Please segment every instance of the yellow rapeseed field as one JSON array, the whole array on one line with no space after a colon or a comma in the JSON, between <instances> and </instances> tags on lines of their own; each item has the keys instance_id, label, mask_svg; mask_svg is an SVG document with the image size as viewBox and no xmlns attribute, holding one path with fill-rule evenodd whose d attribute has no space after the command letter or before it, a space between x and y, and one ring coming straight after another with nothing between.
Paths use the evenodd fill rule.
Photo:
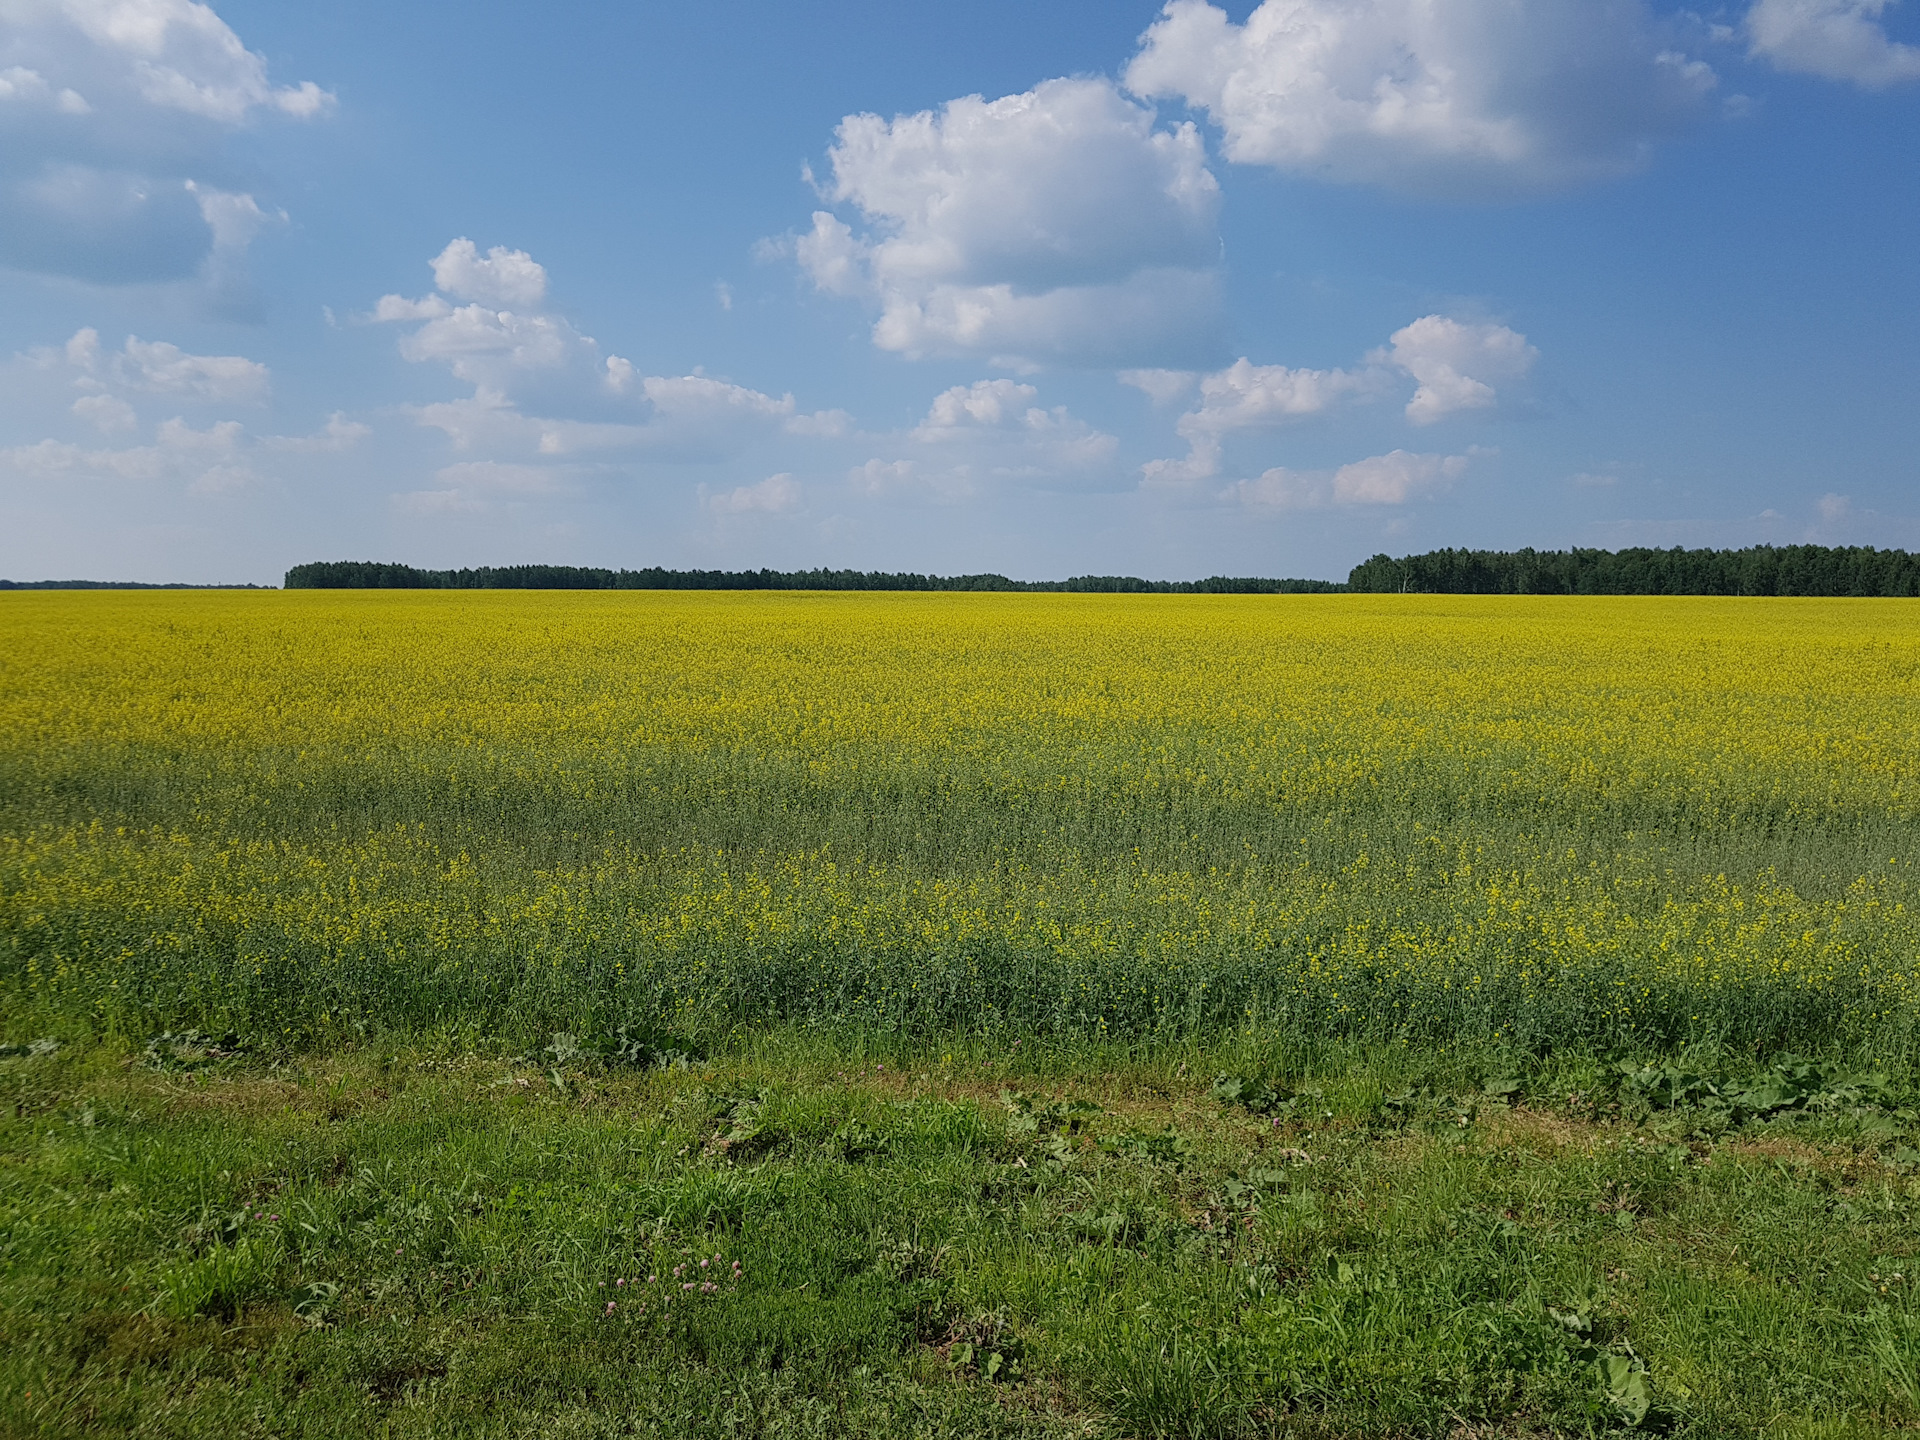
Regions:
<instances>
[{"instance_id":1,"label":"yellow rapeseed field","mask_svg":"<svg viewBox=\"0 0 1920 1440\"><path fill-rule=\"evenodd\" d=\"M189 1024L306 1041L388 1027L462 1034L788 1023L1156 1038L1249 1026L1563 1042L1903 1043L1920 1003L1913 875L1920 794L1920 607L1904 601L699 593L287 592L0 595L0 1003L15 1016L138 1034Z\"/></svg>"}]
</instances>

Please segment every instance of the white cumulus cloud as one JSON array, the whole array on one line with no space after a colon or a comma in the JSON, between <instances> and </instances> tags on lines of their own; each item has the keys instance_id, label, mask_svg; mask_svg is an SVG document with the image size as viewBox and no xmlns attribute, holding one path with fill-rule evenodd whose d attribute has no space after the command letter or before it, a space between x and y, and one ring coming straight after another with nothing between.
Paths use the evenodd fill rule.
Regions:
<instances>
[{"instance_id":1,"label":"white cumulus cloud","mask_svg":"<svg viewBox=\"0 0 1920 1440\"><path fill-rule=\"evenodd\" d=\"M1086 424L1062 406L1045 408L1033 403L1039 394L1034 386L1002 378L949 388L934 399L924 420L906 437L915 444L968 453L963 463L983 469L990 478L1015 481L1044 488L1078 488L1106 469L1118 449L1117 439Z\"/></svg>"},{"instance_id":2,"label":"white cumulus cloud","mask_svg":"<svg viewBox=\"0 0 1920 1440\"><path fill-rule=\"evenodd\" d=\"M1375 356L1414 377L1419 387L1406 407L1406 416L1416 424L1430 424L1460 411L1492 409L1499 401L1495 382L1517 381L1529 373L1540 354L1521 334L1505 326L1491 323L1466 323L1441 315L1428 315L1399 330L1390 339L1390 349Z\"/></svg>"},{"instance_id":3,"label":"white cumulus cloud","mask_svg":"<svg viewBox=\"0 0 1920 1440\"><path fill-rule=\"evenodd\" d=\"M1892 41L1880 19L1892 0L1757 0L1744 21L1753 56L1763 57L1780 70L1850 82L1868 90L1920 79L1920 47Z\"/></svg>"},{"instance_id":4,"label":"white cumulus cloud","mask_svg":"<svg viewBox=\"0 0 1920 1440\"><path fill-rule=\"evenodd\" d=\"M1520 333L1500 324L1464 321L1438 314L1422 317L1391 335L1388 346L1372 351L1358 368L1313 369L1254 365L1245 356L1223 370L1198 377L1198 401L1176 422L1176 431L1189 445L1187 457L1149 461L1142 470L1149 485L1190 485L1216 477L1222 466L1225 437L1237 432L1278 428L1330 413L1345 405L1375 400L1395 388L1400 373L1413 379L1417 386L1403 413L1414 425L1427 425L1462 411L1490 410L1500 403L1500 388L1527 376L1540 354ZM1151 394L1159 387L1173 394L1175 376L1150 371L1150 378L1121 376Z\"/></svg>"},{"instance_id":5,"label":"white cumulus cloud","mask_svg":"<svg viewBox=\"0 0 1920 1440\"><path fill-rule=\"evenodd\" d=\"M951 387L935 396L922 420L911 428L880 438L894 453L878 455L850 473L851 489L858 498L954 504L992 492L1012 489L1048 491L1111 490L1125 481L1115 462L1119 441L1071 414L1065 406L1041 406L1037 386L999 377Z\"/></svg>"},{"instance_id":6,"label":"white cumulus cloud","mask_svg":"<svg viewBox=\"0 0 1920 1440\"><path fill-rule=\"evenodd\" d=\"M73 414L89 423L104 433L134 430L138 423L137 411L121 397L103 393L85 394L75 400L70 408Z\"/></svg>"},{"instance_id":7,"label":"white cumulus cloud","mask_svg":"<svg viewBox=\"0 0 1920 1440\"><path fill-rule=\"evenodd\" d=\"M152 442L119 448L95 448L50 438L28 445L0 449L0 474L43 482L130 481L149 488L170 486L190 496L216 496L255 486L271 473L270 465L263 469L262 456L337 451L351 447L369 431L337 414L323 431L313 436L254 436L237 420L220 420L198 428L179 415L162 421L155 427ZM86 400L106 401L87 416L109 415L115 423L100 428L122 429L132 413L115 408L111 397L95 395L76 403L76 411Z\"/></svg>"},{"instance_id":8,"label":"white cumulus cloud","mask_svg":"<svg viewBox=\"0 0 1920 1440\"><path fill-rule=\"evenodd\" d=\"M71 116L83 116L91 113L92 107L77 91L67 87L55 90L38 71L22 66L10 66L0 72L0 104L11 104L26 107L41 107Z\"/></svg>"},{"instance_id":9,"label":"white cumulus cloud","mask_svg":"<svg viewBox=\"0 0 1920 1440\"><path fill-rule=\"evenodd\" d=\"M1171 0L1126 72L1127 87L1143 97L1179 99L1204 110L1223 132L1226 157L1345 182L1371 183L1416 193L1487 195L1534 192L1626 173L1641 165L1657 142L1697 118L1716 79L1708 66L1679 53L1644 0L1265 0L1240 25L1207 0Z\"/></svg>"},{"instance_id":10,"label":"white cumulus cloud","mask_svg":"<svg viewBox=\"0 0 1920 1440\"><path fill-rule=\"evenodd\" d=\"M1291 369L1284 366L1254 366L1244 357L1226 369L1201 378L1199 407L1182 418L1178 430L1186 436L1268 426L1324 413L1345 400L1377 388L1377 382L1364 372L1342 370Z\"/></svg>"},{"instance_id":11,"label":"white cumulus cloud","mask_svg":"<svg viewBox=\"0 0 1920 1440\"><path fill-rule=\"evenodd\" d=\"M859 212L860 230L825 209L814 214L812 231L795 242L796 257L821 291L864 299L879 311L872 338L880 348L909 355L937 354L988 357L1029 364L1051 361L1150 364L1211 351L1219 328L1217 187L1192 124L1161 129L1152 110L1129 100L1104 79L1059 79L990 102L976 95L891 121L870 113L846 117L837 129L826 196Z\"/></svg>"},{"instance_id":12,"label":"white cumulus cloud","mask_svg":"<svg viewBox=\"0 0 1920 1440\"><path fill-rule=\"evenodd\" d=\"M1334 507L1402 505L1440 491L1464 474L1470 462L1467 455L1416 454L1397 449L1387 454L1360 460L1331 471L1307 471L1276 467L1253 479L1239 481L1227 489L1225 498L1256 509L1314 509Z\"/></svg>"},{"instance_id":13,"label":"white cumulus cloud","mask_svg":"<svg viewBox=\"0 0 1920 1440\"><path fill-rule=\"evenodd\" d=\"M1201 377L1198 403L1178 420L1175 431L1190 444L1186 459L1150 461L1144 470L1149 483L1177 483L1207 479L1219 472L1223 436L1234 431L1275 427L1327 412L1346 401L1378 393L1382 378L1370 371L1294 369L1283 366L1254 366L1244 356L1227 369Z\"/></svg>"},{"instance_id":14,"label":"white cumulus cloud","mask_svg":"<svg viewBox=\"0 0 1920 1440\"><path fill-rule=\"evenodd\" d=\"M97 330L85 326L58 349L40 349L31 358L40 368L69 371L74 387L89 392L89 398L103 398L108 391L168 396L210 403L261 403L269 396L270 372L266 365L242 356L197 355L166 341L148 341L129 335L118 352L104 352ZM114 406L105 404L75 405L75 413L93 417L120 413Z\"/></svg>"},{"instance_id":15,"label":"white cumulus cloud","mask_svg":"<svg viewBox=\"0 0 1920 1440\"><path fill-rule=\"evenodd\" d=\"M937 396L929 408L927 417L914 432L916 439L941 440L1011 423L1034 411L1031 403L1038 395L1036 387L1004 378L976 382L969 386L955 386Z\"/></svg>"},{"instance_id":16,"label":"white cumulus cloud","mask_svg":"<svg viewBox=\"0 0 1920 1440\"><path fill-rule=\"evenodd\" d=\"M716 515L740 515L754 513L778 514L793 511L802 504L803 488L790 473L781 472L755 484L738 486L728 491L707 497L707 504Z\"/></svg>"},{"instance_id":17,"label":"white cumulus cloud","mask_svg":"<svg viewBox=\"0 0 1920 1440\"><path fill-rule=\"evenodd\" d=\"M0 264L110 284L189 279L212 262L215 292L235 293L235 258L268 216L249 195L221 179L230 167L223 153L227 135L263 114L308 119L330 110L334 97L313 82L275 87L265 64L209 6L190 0L0 0Z\"/></svg>"},{"instance_id":18,"label":"white cumulus cloud","mask_svg":"<svg viewBox=\"0 0 1920 1440\"><path fill-rule=\"evenodd\" d=\"M1198 377L1194 371L1159 368L1135 368L1118 371L1117 378L1121 383L1141 391L1157 405L1168 405L1185 397L1192 391Z\"/></svg>"},{"instance_id":19,"label":"white cumulus cloud","mask_svg":"<svg viewBox=\"0 0 1920 1440\"><path fill-rule=\"evenodd\" d=\"M773 437L838 437L851 427L844 411L801 412L792 394L775 396L704 374L647 376L625 357L603 353L598 341L549 308L547 271L526 252L496 245L485 252L464 236L451 242L429 263L437 290L423 298L383 295L362 321L404 326L398 349L408 361L443 365L472 390L468 396L413 407L419 424L442 431L456 450L477 457L462 464L490 464L552 472L554 482L544 489L519 487L524 495L570 493L578 465L641 457L678 461L716 460ZM460 482L410 494L401 508L420 514L464 513L499 505L502 485L473 478L494 472L474 472Z\"/></svg>"},{"instance_id":20,"label":"white cumulus cloud","mask_svg":"<svg viewBox=\"0 0 1920 1440\"><path fill-rule=\"evenodd\" d=\"M443 361L462 381L499 390L509 389L516 377L575 366L593 371L592 340L579 334L564 318L491 309L476 303L449 309L428 320L401 340L401 354L410 361Z\"/></svg>"},{"instance_id":21,"label":"white cumulus cloud","mask_svg":"<svg viewBox=\"0 0 1920 1440\"><path fill-rule=\"evenodd\" d=\"M388 294L380 298L367 318L375 323L392 323L438 319L451 313L453 308L445 298L437 294L417 299L410 299L397 294Z\"/></svg>"},{"instance_id":22,"label":"white cumulus cloud","mask_svg":"<svg viewBox=\"0 0 1920 1440\"><path fill-rule=\"evenodd\" d=\"M437 289L445 294L491 306L531 309L539 307L545 299L547 280L546 270L526 252L494 245L483 258L472 241L463 237L451 241L431 263Z\"/></svg>"},{"instance_id":23,"label":"white cumulus cloud","mask_svg":"<svg viewBox=\"0 0 1920 1440\"><path fill-rule=\"evenodd\" d=\"M797 407L791 394L777 397L698 374L675 377L659 376L643 378L640 389L659 415L719 425L742 421L783 422L795 416Z\"/></svg>"},{"instance_id":24,"label":"white cumulus cloud","mask_svg":"<svg viewBox=\"0 0 1920 1440\"><path fill-rule=\"evenodd\" d=\"M264 364L239 356L205 356L191 354L168 342L145 342L129 335L121 354L114 358L115 377L130 388L152 393L186 396L214 402L259 402L267 397L270 370Z\"/></svg>"},{"instance_id":25,"label":"white cumulus cloud","mask_svg":"<svg viewBox=\"0 0 1920 1440\"><path fill-rule=\"evenodd\" d=\"M0 482L12 482L20 495L69 493L81 512L103 520L118 519L124 509L173 505L189 497L206 501L313 473L310 457L339 455L370 435L370 428L336 411L316 433L262 433L257 423L221 413L230 406L261 407L271 398L268 367L244 356L197 354L171 342L128 336L117 349L104 345L97 330L86 326L61 344L31 348L0 369L0 389L15 420L67 429L30 443L0 449ZM82 425L93 433L87 440L74 440Z\"/></svg>"},{"instance_id":26,"label":"white cumulus cloud","mask_svg":"<svg viewBox=\"0 0 1920 1440\"><path fill-rule=\"evenodd\" d=\"M60 53L56 36L79 36L91 46L85 67L127 82L148 105L235 125L262 107L305 118L331 106L332 97L311 82L277 90L268 83L265 60L249 50L211 8L194 0L0 0L0 17L25 38L40 38L42 47Z\"/></svg>"}]
</instances>

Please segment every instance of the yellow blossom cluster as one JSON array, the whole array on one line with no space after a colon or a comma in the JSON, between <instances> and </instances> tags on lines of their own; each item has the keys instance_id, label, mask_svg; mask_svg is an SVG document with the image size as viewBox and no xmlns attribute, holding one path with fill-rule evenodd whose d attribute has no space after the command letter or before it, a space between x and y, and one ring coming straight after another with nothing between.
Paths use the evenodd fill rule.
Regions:
<instances>
[{"instance_id":1,"label":"yellow blossom cluster","mask_svg":"<svg viewBox=\"0 0 1920 1440\"><path fill-rule=\"evenodd\" d=\"M1567 1041L1725 1039L1768 1044L1905 1033L1916 1011L1915 822L1920 803L1920 609L1901 601L1467 597L455 592L92 593L0 595L0 1005L130 1030L189 1024L304 1037L384 1025L468 1031L763 1022L1154 1035L1261 1026Z\"/></svg>"}]
</instances>

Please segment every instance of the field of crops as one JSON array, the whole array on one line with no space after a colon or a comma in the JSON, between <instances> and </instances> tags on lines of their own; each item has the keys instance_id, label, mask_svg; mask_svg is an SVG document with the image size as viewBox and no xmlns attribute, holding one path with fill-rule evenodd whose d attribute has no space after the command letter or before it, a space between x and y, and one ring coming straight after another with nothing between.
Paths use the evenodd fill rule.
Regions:
<instances>
[{"instance_id":1,"label":"field of crops","mask_svg":"<svg viewBox=\"0 0 1920 1440\"><path fill-rule=\"evenodd\" d=\"M304 1045L378 1030L504 1036L662 1028L709 1034L767 1021L912 1032L1188 1037L1247 1027L1408 1037L1504 1036L1531 1048L1565 1042L1905 1045L1920 1004L1914 868L1920 852L1920 616L1898 602L1284 597L310 593L6 596L0 679L0 977L14 1015L135 1037L188 1026Z\"/></svg>"},{"instance_id":2,"label":"field of crops","mask_svg":"<svg viewBox=\"0 0 1920 1440\"><path fill-rule=\"evenodd\" d=\"M1866 1440L1920 1426L1920 826L1920 614L1912 601L303 591L0 595L0 1434L230 1440L237 1436L993 1437L997 1440L1517 1440L1657 1431L1692 1440Z\"/></svg>"}]
</instances>

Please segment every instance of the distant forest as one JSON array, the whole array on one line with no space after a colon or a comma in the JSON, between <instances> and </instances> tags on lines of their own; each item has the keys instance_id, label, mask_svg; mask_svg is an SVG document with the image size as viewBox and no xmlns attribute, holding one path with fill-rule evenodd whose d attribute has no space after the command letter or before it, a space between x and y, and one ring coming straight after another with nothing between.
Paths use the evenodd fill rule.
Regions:
<instances>
[{"instance_id":1,"label":"distant forest","mask_svg":"<svg viewBox=\"0 0 1920 1440\"><path fill-rule=\"evenodd\" d=\"M1379 593L1887 597L1920 597L1920 557L1901 550L1800 545L1729 550L1648 549L1503 552L1447 549L1397 559L1380 553L1352 569L1346 583L1314 580L1216 577L1193 581L1150 581L1128 576L1081 576L1059 581L1018 581L996 574L952 576L822 569L793 572L597 568L537 565L436 570L371 562L319 562L295 566L284 577L287 589L788 590L1211 594Z\"/></svg>"},{"instance_id":2,"label":"distant forest","mask_svg":"<svg viewBox=\"0 0 1920 1440\"><path fill-rule=\"evenodd\" d=\"M273 587L250 584L214 584L164 583L80 580L34 581L18 582L0 578L0 591L17 590L243 590L269 589Z\"/></svg>"},{"instance_id":3,"label":"distant forest","mask_svg":"<svg viewBox=\"0 0 1920 1440\"><path fill-rule=\"evenodd\" d=\"M642 569L634 570L535 565L427 571L404 565L363 562L320 562L297 566L286 573L285 588L538 589L643 590L770 590L1277 594L1338 592L1348 587L1334 581L1214 577L1197 581L1151 581L1125 576L1083 576L1060 581L1018 581L996 574L953 576L819 569L797 572Z\"/></svg>"},{"instance_id":4,"label":"distant forest","mask_svg":"<svg viewBox=\"0 0 1920 1440\"><path fill-rule=\"evenodd\" d=\"M1497 552L1448 549L1396 559L1381 553L1353 568L1346 589L1356 592L1382 593L1879 597L1920 597L1920 557L1901 550L1797 545L1752 547L1736 550L1647 549Z\"/></svg>"}]
</instances>

